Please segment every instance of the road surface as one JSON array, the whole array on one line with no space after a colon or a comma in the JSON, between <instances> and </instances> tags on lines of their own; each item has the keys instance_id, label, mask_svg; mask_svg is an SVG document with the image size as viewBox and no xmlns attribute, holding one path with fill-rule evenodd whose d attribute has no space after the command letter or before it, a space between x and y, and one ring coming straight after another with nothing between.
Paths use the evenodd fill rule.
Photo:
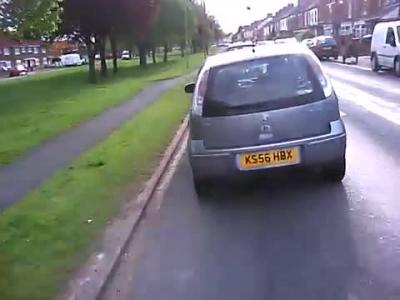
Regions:
<instances>
[{"instance_id":1,"label":"road surface","mask_svg":"<svg viewBox=\"0 0 400 300\"><path fill-rule=\"evenodd\" d=\"M290 176L275 175L241 186L227 186L215 190L214 195L204 201L198 201L192 186L190 168L184 155L163 199L151 205L112 279L103 294L103 299L162 300L227 300L246 299L259 300L396 300L400 298L400 80L387 73L377 74L364 70L333 63L324 63L325 67L331 76L341 103L341 109L348 131L348 172L343 184L329 184L301 174Z\"/></svg>"}]
</instances>

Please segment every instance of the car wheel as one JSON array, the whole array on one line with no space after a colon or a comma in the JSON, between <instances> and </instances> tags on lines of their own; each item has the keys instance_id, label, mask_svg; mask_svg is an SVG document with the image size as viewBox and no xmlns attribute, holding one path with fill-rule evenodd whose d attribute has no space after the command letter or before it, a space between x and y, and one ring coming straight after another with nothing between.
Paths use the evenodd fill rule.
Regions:
<instances>
[{"instance_id":1,"label":"car wheel","mask_svg":"<svg viewBox=\"0 0 400 300\"><path fill-rule=\"evenodd\" d=\"M322 173L323 171L323 176L325 180L335 182L341 182L345 176L346 172L346 161L345 157L343 157L324 167L323 168Z\"/></svg>"},{"instance_id":2,"label":"car wheel","mask_svg":"<svg viewBox=\"0 0 400 300\"><path fill-rule=\"evenodd\" d=\"M379 65L378 59L376 55L373 55L371 59L371 70L375 72L378 72L380 68Z\"/></svg>"},{"instance_id":3,"label":"car wheel","mask_svg":"<svg viewBox=\"0 0 400 300\"><path fill-rule=\"evenodd\" d=\"M400 77L400 58L398 57L395 62L394 68L396 76Z\"/></svg>"}]
</instances>

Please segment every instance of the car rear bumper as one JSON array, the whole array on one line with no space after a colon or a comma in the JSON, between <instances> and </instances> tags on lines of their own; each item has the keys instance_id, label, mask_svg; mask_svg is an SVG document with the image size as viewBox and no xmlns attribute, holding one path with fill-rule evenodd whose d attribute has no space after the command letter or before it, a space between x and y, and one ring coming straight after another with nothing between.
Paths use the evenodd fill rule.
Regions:
<instances>
[{"instance_id":1,"label":"car rear bumper","mask_svg":"<svg viewBox=\"0 0 400 300\"><path fill-rule=\"evenodd\" d=\"M320 49L316 50L315 53L318 57L338 57L339 53L338 49L333 48L328 50Z\"/></svg>"},{"instance_id":2,"label":"car rear bumper","mask_svg":"<svg viewBox=\"0 0 400 300\"><path fill-rule=\"evenodd\" d=\"M254 171L240 171L237 162L237 157L239 154L273 150L285 149L293 147L299 147L301 155L301 162L295 166L306 167L310 167L323 165L341 158L345 155L346 147L346 132L342 120L331 122L331 132L322 136L312 137L304 139L251 147L228 149L205 149L203 142L199 141L189 140L188 146L189 158L192 169L198 179L203 179L217 177L233 176L248 173L252 173L266 170L264 169ZM272 168L267 170L278 169Z\"/></svg>"}]
</instances>

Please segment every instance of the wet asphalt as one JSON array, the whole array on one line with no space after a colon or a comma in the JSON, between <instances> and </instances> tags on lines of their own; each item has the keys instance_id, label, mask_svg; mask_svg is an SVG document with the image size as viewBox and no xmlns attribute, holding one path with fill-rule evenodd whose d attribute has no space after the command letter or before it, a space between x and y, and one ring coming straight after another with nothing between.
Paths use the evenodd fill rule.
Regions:
<instances>
[{"instance_id":1,"label":"wet asphalt","mask_svg":"<svg viewBox=\"0 0 400 300\"><path fill-rule=\"evenodd\" d=\"M193 188L190 168L185 155L182 159L163 199L157 204L150 207L118 269L103 294L103 299L161 300L222 300L250 299L287 300L400 300L400 80L389 73L375 74L368 71L326 62L324 66L331 76L333 84L340 99L341 110L348 132L347 175L342 184L332 184L321 181L313 174L281 174L258 179L243 185L224 185L214 190L213 195L205 199L198 199Z\"/></svg>"}]
</instances>

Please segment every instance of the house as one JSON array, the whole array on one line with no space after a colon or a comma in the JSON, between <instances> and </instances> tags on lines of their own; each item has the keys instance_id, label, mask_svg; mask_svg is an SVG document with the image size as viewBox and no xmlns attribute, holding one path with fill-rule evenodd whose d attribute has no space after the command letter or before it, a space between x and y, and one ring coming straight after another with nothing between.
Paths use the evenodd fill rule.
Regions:
<instances>
[{"instance_id":1,"label":"house","mask_svg":"<svg viewBox=\"0 0 400 300\"><path fill-rule=\"evenodd\" d=\"M372 33L374 27L377 22L389 20L399 19L400 15L400 0L320 0L320 18L323 28L324 35L352 35L358 38L368 34Z\"/></svg>"},{"instance_id":2,"label":"house","mask_svg":"<svg viewBox=\"0 0 400 300\"><path fill-rule=\"evenodd\" d=\"M0 61L3 66L14 67L20 64L32 69L37 68L41 68L47 65L47 49L44 42L40 41L20 40L2 38L4 39L0 39Z\"/></svg>"},{"instance_id":3,"label":"house","mask_svg":"<svg viewBox=\"0 0 400 300\"><path fill-rule=\"evenodd\" d=\"M66 53L75 52L80 52L81 47L80 47L79 43L75 42L71 42L66 40L56 40L48 44L47 49L47 53L49 57L58 57Z\"/></svg>"},{"instance_id":4,"label":"house","mask_svg":"<svg viewBox=\"0 0 400 300\"><path fill-rule=\"evenodd\" d=\"M277 37L278 36L286 36L292 32L294 28L292 28L294 23L294 19L296 16L297 12L297 8L293 4L289 4L278 11L275 16L274 21L274 31Z\"/></svg>"},{"instance_id":5,"label":"house","mask_svg":"<svg viewBox=\"0 0 400 300\"><path fill-rule=\"evenodd\" d=\"M253 29L251 25L247 25L245 26L241 26L239 27L237 32L233 35L232 40L232 42L245 41L249 41L253 40Z\"/></svg>"},{"instance_id":6,"label":"house","mask_svg":"<svg viewBox=\"0 0 400 300\"><path fill-rule=\"evenodd\" d=\"M372 33L374 26L379 22L400 19L400 0L298 0L298 6L290 4L282 8L274 15L270 14L264 19L253 23L247 26L241 26L238 31L234 36L234 40L243 40L266 39L274 37L286 37L290 35L301 33L310 32L315 35L328 35L332 36L343 35L351 35L360 38L368 34Z\"/></svg>"},{"instance_id":7,"label":"house","mask_svg":"<svg viewBox=\"0 0 400 300\"><path fill-rule=\"evenodd\" d=\"M269 24L270 24L273 19L273 13L272 15L271 13L267 15L267 17L257 22L253 23L253 30L254 34L253 34L256 40L261 41L265 40L269 37L271 33Z\"/></svg>"}]
</instances>

